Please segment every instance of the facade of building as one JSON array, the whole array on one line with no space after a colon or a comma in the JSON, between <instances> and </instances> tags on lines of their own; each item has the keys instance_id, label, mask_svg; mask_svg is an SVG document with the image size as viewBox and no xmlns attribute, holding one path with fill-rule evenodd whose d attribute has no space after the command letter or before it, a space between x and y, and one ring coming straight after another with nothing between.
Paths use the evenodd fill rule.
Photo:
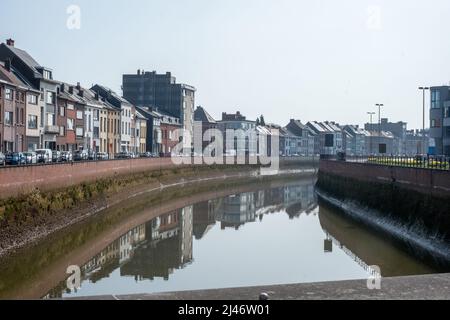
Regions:
<instances>
[{"instance_id":1,"label":"facade of building","mask_svg":"<svg viewBox=\"0 0 450 320\"><path fill-rule=\"evenodd\" d=\"M132 152L131 135L131 126L133 105L125 99L110 89L102 85L96 84L90 89L93 91L114 107L120 110L120 119L119 132L120 136L119 140L120 146L120 152Z\"/></svg>"},{"instance_id":2,"label":"facade of building","mask_svg":"<svg viewBox=\"0 0 450 320\"><path fill-rule=\"evenodd\" d=\"M345 134L345 146L346 154L349 155L359 156L371 154L373 149L369 144L368 150L366 142L370 135L369 131L359 127L358 125L346 125L343 127L343 131Z\"/></svg>"},{"instance_id":3,"label":"facade of building","mask_svg":"<svg viewBox=\"0 0 450 320\"><path fill-rule=\"evenodd\" d=\"M101 113L105 107L105 105L101 100L99 95L95 92L86 88L84 88L78 83L76 87L77 94L80 99L84 102L85 106L84 116L85 128L84 136L85 138L85 149L96 153L101 151L102 144L104 143L100 137L101 133ZM105 136L105 132L103 132L103 137Z\"/></svg>"},{"instance_id":4,"label":"facade of building","mask_svg":"<svg viewBox=\"0 0 450 320\"><path fill-rule=\"evenodd\" d=\"M211 143L212 143L214 138L206 133L212 129L217 129L217 122L202 106L198 106L194 113L194 121L200 124L201 128L201 132L196 132L194 127L194 139L200 139L202 142L202 151Z\"/></svg>"},{"instance_id":5,"label":"facade of building","mask_svg":"<svg viewBox=\"0 0 450 320\"><path fill-rule=\"evenodd\" d=\"M310 130L308 129L307 125L302 124L300 120L291 119L286 128L291 135L295 135L297 138L294 154L297 154L303 156L310 156L314 154L314 137L310 134ZM295 139L290 139L291 143Z\"/></svg>"},{"instance_id":6,"label":"facade of building","mask_svg":"<svg viewBox=\"0 0 450 320\"><path fill-rule=\"evenodd\" d=\"M337 123L331 122L321 122L314 121L306 123L311 131L311 133L314 137L314 153L317 154L334 155L341 151L344 151L344 147L343 134L341 129Z\"/></svg>"},{"instance_id":7,"label":"facade of building","mask_svg":"<svg viewBox=\"0 0 450 320\"><path fill-rule=\"evenodd\" d=\"M77 96L69 93L69 87L71 86L65 83L61 83L59 89L58 98L57 96L59 108L57 116L57 124L60 129L60 133L57 137L57 144L56 148L60 151L70 151L72 152L78 150L78 146L75 132L76 114L75 105L80 102Z\"/></svg>"},{"instance_id":8,"label":"facade of building","mask_svg":"<svg viewBox=\"0 0 450 320\"><path fill-rule=\"evenodd\" d=\"M366 138L366 150L373 150L369 154L378 155L396 155L397 148L396 139L394 135L390 132L386 131L381 131L381 133L378 131L372 131Z\"/></svg>"},{"instance_id":9,"label":"facade of building","mask_svg":"<svg viewBox=\"0 0 450 320\"><path fill-rule=\"evenodd\" d=\"M105 104L105 110L107 114L107 142L106 151L110 157L114 157L114 155L120 152L120 124L121 110L104 99L103 101Z\"/></svg>"},{"instance_id":10,"label":"facade of building","mask_svg":"<svg viewBox=\"0 0 450 320\"><path fill-rule=\"evenodd\" d=\"M59 133L59 129L56 123L56 111L58 107L57 102L57 90L59 83L53 80L52 70L43 66L38 63L26 52L15 47L15 42L10 38L7 42L0 45L0 61L7 61L16 71L20 78L29 83L36 89L40 91L40 98L38 102L40 109L40 138L39 147L43 147L51 149L56 149L56 137Z\"/></svg>"},{"instance_id":11,"label":"facade of building","mask_svg":"<svg viewBox=\"0 0 450 320\"><path fill-rule=\"evenodd\" d=\"M394 137L392 153L396 155L404 155L406 152L406 141L407 123L401 121L397 122L391 122L386 118L382 118L380 123L371 123L373 124L367 123L365 125L365 129L372 132L379 131L391 132Z\"/></svg>"},{"instance_id":12,"label":"facade of building","mask_svg":"<svg viewBox=\"0 0 450 320\"><path fill-rule=\"evenodd\" d=\"M437 87L431 87L430 123L430 145L434 154L439 155L450 155L450 86L441 86Z\"/></svg>"},{"instance_id":13,"label":"facade of building","mask_svg":"<svg viewBox=\"0 0 450 320\"><path fill-rule=\"evenodd\" d=\"M238 111L234 114L222 113L222 120L217 122L217 127L222 133L224 140L224 153L227 155L239 155L256 154L256 144L251 135L256 134L256 122L248 120ZM233 136L228 136L227 131L233 132Z\"/></svg>"},{"instance_id":14,"label":"facade of building","mask_svg":"<svg viewBox=\"0 0 450 320\"><path fill-rule=\"evenodd\" d=\"M408 130L406 133L405 150L405 154L409 156L414 156L420 154L422 154L423 150L429 150L429 130L425 130L425 134L422 130Z\"/></svg>"},{"instance_id":15,"label":"facade of building","mask_svg":"<svg viewBox=\"0 0 450 320\"><path fill-rule=\"evenodd\" d=\"M123 96L134 105L140 107L154 107L161 111L169 114L180 119L180 121L185 131L190 134L185 136L192 138L193 134L194 109L195 105L195 95L196 89L189 85L176 83L176 79L169 71L165 74L157 74L155 71L151 72L141 72L139 69L136 74L129 74L123 75ZM192 146L192 141L185 140L186 144Z\"/></svg>"},{"instance_id":16,"label":"facade of building","mask_svg":"<svg viewBox=\"0 0 450 320\"><path fill-rule=\"evenodd\" d=\"M183 126L178 118L171 115L167 113L160 111L153 111L157 116L160 120L161 140L161 151L160 155L166 157L170 157L175 147L180 143L182 138L180 134L182 132Z\"/></svg>"},{"instance_id":17,"label":"facade of building","mask_svg":"<svg viewBox=\"0 0 450 320\"><path fill-rule=\"evenodd\" d=\"M145 117L146 121L145 128L146 126L146 133L145 137L146 143L146 148L145 152L150 152L157 155L161 154L162 150L162 138L161 123L161 119L160 115L155 113L152 108L148 107L136 107L137 111Z\"/></svg>"},{"instance_id":18,"label":"facade of building","mask_svg":"<svg viewBox=\"0 0 450 320\"><path fill-rule=\"evenodd\" d=\"M147 125L148 119L140 112L136 108L136 120L137 118L136 125L137 135L136 135L138 140L137 147L137 152L139 153L143 153L147 152Z\"/></svg>"},{"instance_id":19,"label":"facade of building","mask_svg":"<svg viewBox=\"0 0 450 320\"><path fill-rule=\"evenodd\" d=\"M20 152L27 151L28 147L26 141L26 106L28 103L28 97L31 93L36 98L36 91L34 92L13 73L11 65L9 61L5 63L0 63L0 147L0 151L5 153L10 152Z\"/></svg>"}]
</instances>

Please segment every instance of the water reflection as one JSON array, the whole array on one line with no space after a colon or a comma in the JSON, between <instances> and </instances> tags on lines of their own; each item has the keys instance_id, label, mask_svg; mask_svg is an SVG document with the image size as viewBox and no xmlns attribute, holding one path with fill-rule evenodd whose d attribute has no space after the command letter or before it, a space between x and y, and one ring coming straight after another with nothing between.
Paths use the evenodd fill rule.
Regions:
<instances>
[{"instance_id":1,"label":"water reflection","mask_svg":"<svg viewBox=\"0 0 450 320\"><path fill-rule=\"evenodd\" d=\"M362 279L376 272L370 265L380 265L383 276L429 273L434 271L403 252L381 237L361 227L325 206L318 207L313 183L306 181L299 183L293 183L280 187L236 194L199 203L161 215L128 231L81 266L81 290L70 291L64 280L48 293L45 298L110 294L142 293L259 285L352 279Z\"/></svg>"}]
</instances>

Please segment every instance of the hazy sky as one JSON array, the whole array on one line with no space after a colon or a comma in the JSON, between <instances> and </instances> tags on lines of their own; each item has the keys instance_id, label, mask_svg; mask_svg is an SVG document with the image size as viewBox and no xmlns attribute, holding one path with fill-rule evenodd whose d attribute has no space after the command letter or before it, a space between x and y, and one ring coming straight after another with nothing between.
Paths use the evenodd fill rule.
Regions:
<instances>
[{"instance_id":1,"label":"hazy sky","mask_svg":"<svg viewBox=\"0 0 450 320\"><path fill-rule=\"evenodd\" d=\"M413 0L341 0L304 1L296 0L90 0L39 0L0 0L0 37L2 41L11 37L16 40L16 46L26 50L41 64L52 68L56 79L88 86L94 83L101 83L119 91L123 73L134 73L139 68L149 71L171 72L177 77L177 81L193 85L197 88L196 104L204 106L214 117L219 118L222 111L233 112L239 110L251 120L263 113L267 121L284 125L292 118L307 120L334 120L340 123L362 123L368 120L367 111L375 111L374 103L385 103L383 115L395 121L404 120L412 127L420 127L422 122L422 104L418 86L448 84L450 80L450 42L448 38L450 27L450 0L417 1ZM68 29L67 24L67 8L74 3L81 9L81 29Z\"/></svg>"}]
</instances>

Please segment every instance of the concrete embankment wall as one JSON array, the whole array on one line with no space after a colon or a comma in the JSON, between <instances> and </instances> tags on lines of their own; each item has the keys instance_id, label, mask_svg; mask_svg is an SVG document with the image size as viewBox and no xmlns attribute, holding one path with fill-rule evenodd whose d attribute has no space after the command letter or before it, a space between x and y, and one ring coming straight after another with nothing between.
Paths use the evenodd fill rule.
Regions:
<instances>
[{"instance_id":1,"label":"concrete embankment wall","mask_svg":"<svg viewBox=\"0 0 450 320\"><path fill-rule=\"evenodd\" d=\"M342 200L356 201L365 207L376 210L380 213L401 223L408 228L412 228L429 236L434 235L450 240L450 172L446 171L388 166L328 160L321 160L319 166L319 174L317 186L321 191Z\"/></svg>"},{"instance_id":2,"label":"concrete embankment wall","mask_svg":"<svg viewBox=\"0 0 450 320\"><path fill-rule=\"evenodd\" d=\"M152 171L180 168L193 165L175 165L171 158L140 158L138 159L115 160L105 161L79 162L45 165L26 166L16 167L0 167L0 199L12 197L22 194L26 194L35 189L39 189L43 191L50 191L65 188L83 183L93 182L100 179ZM314 164L317 160L308 158L282 158L279 165L289 167L294 165L309 164Z\"/></svg>"}]
</instances>

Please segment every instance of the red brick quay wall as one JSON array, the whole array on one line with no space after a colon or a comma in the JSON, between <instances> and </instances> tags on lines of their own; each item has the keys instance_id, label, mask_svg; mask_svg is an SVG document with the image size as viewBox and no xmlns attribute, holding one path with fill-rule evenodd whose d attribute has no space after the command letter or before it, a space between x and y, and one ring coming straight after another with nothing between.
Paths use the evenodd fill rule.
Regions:
<instances>
[{"instance_id":1,"label":"red brick quay wall","mask_svg":"<svg viewBox=\"0 0 450 320\"><path fill-rule=\"evenodd\" d=\"M139 158L133 159L63 163L43 165L0 167L0 199L3 199L16 196L20 194L26 194L37 188L43 191L49 191L64 188L83 183L93 182L100 179L152 171L180 168L193 165L175 165L171 158ZM280 161L280 166L305 165L311 165L313 162L317 164L318 159L302 158L282 158ZM186 159L185 164L192 159Z\"/></svg>"}]
</instances>

